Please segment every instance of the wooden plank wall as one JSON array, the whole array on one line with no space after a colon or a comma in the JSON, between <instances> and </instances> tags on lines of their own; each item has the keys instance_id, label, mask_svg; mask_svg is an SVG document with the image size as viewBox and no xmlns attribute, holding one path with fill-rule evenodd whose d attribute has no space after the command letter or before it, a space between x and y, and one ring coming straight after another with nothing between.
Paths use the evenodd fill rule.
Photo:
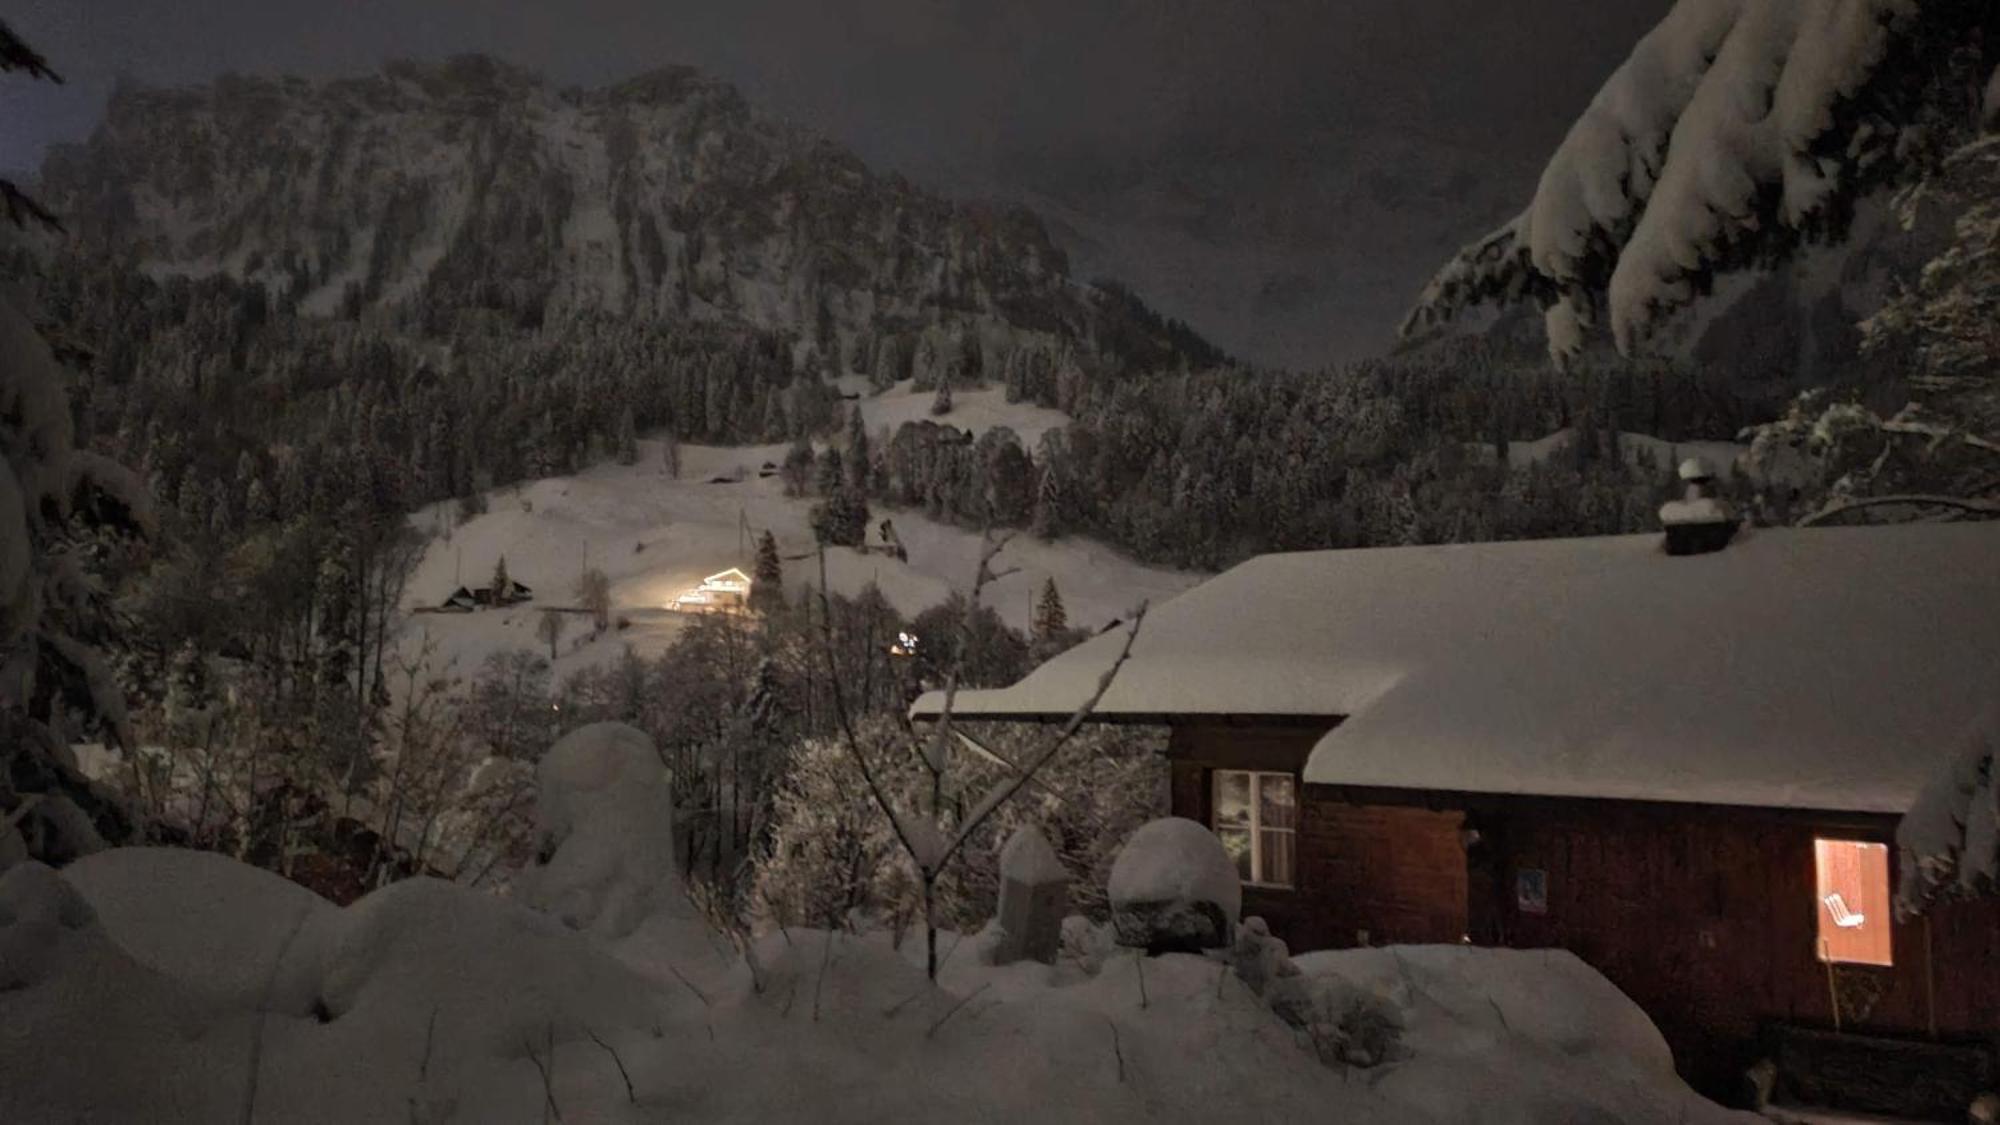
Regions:
<instances>
[{"instance_id":1,"label":"wooden plank wall","mask_svg":"<svg viewBox=\"0 0 2000 1125\"><path fill-rule=\"evenodd\" d=\"M1260 915L1296 950L1371 944L1457 942L1466 934L1468 896L1458 811L1352 803L1326 787L1301 787L1297 885L1290 890L1245 887L1243 915ZM1201 726L1177 729L1172 742L1172 812L1209 824L1213 768L1269 770L1297 774L1323 729L1282 730Z\"/></svg>"},{"instance_id":2,"label":"wooden plank wall","mask_svg":"<svg viewBox=\"0 0 2000 1125\"><path fill-rule=\"evenodd\" d=\"M1889 840L1894 818L1822 818L1776 811L1613 802L1521 800L1483 803L1469 812L1484 841L1473 852L1475 941L1521 947L1555 946L1571 950L1605 974L1651 1015L1675 1049L1683 1072L1709 1090L1733 1080L1735 1071L1756 1052L1759 1026L1771 1020L1832 1027L1837 996L1843 1025L1852 1030L1927 1035L1933 1012L1940 1035L1982 1037L2000 1032L2000 901L1975 902L1942 907L1928 920L1893 927L1893 966L1837 965L1831 974L1818 956L1818 880L1814 862L1815 838ZM1525 867L1547 872L1548 910L1539 916L1518 909L1514 875Z\"/></svg>"},{"instance_id":3,"label":"wooden plank wall","mask_svg":"<svg viewBox=\"0 0 2000 1125\"><path fill-rule=\"evenodd\" d=\"M1372 943L1456 941L1464 933L1478 944L1566 948L1600 970L1649 1013L1673 1047L1683 1073L1707 1092L1727 1094L1759 1051L1759 1030L1768 1020L1831 1027L1836 994L1845 1028L1896 1034L1927 1034L1933 1018L1940 1035L1951 1040L2000 1036L2000 900L1945 905L1924 920L1893 927L1893 966L1837 965L1832 982L1817 955L1819 896L1814 859L1816 837L1889 841L1895 818L1639 802L1495 796L1302 786L1299 886L1291 892L1246 888L1244 913L1263 915L1295 951L1350 946L1364 929ZM1173 812L1207 823L1209 771L1217 767L1299 771L1322 730L1201 726L1177 728L1170 744ZM1521 910L1516 879L1524 868L1545 873L1546 901L1542 914Z\"/></svg>"}]
</instances>

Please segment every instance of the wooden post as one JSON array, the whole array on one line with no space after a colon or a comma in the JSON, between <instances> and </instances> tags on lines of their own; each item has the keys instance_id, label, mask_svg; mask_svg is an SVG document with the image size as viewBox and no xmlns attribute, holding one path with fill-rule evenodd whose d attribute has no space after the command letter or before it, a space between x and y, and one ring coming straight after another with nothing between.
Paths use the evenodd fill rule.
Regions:
<instances>
[{"instance_id":1,"label":"wooden post","mask_svg":"<svg viewBox=\"0 0 2000 1125\"><path fill-rule=\"evenodd\" d=\"M1835 974L1835 965L1828 956L1829 950L1826 938L1820 938L1819 943L1819 953L1826 972L1832 1018L1836 1034L1842 1030L1842 1018Z\"/></svg>"},{"instance_id":2,"label":"wooden post","mask_svg":"<svg viewBox=\"0 0 2000 1125\"><path fill-rule=\"evenodd\" d=\"M1927 1030L1930 1038L1934 1040L1938 1038L1937 1018L1935 1004L1935 982L1931 919L1929 913L1923 915L1924 939Z\"/></svg>"}]
</instances>

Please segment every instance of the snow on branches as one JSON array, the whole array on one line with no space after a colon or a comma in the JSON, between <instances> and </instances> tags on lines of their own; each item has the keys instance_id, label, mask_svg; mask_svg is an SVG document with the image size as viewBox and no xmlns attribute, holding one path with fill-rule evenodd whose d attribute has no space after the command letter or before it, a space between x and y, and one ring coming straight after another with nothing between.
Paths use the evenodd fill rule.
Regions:
<instances>
[{"instance_id":1,"label":"snow on branches","mask_svg":"<svg viewBox=\"0 0 2000 1125\"><path fill-rule=\"evenodd\" d=\"M133 746L121 691L94 645L107 632L105 597L83 563L93 528L147 531L152 519L144 490L132 476L106 459L73 450L70 413L60 368L46 343L18 310L0 301L0 764L0 865L9 856L61 860L92 850L125 826L125 817L82 778L69 754L68 742L86 730L64 725L64 717L100 725L115 742Z\"/></svg>"},{"instance_id":2,"label":"snow on branches","mask_svg":"<svg viewBox=\"0 0 2000 1125\"><path fill-rule=\"evenodd\" d=\"M1547 310L1550 350L1560 364L1582 349L1588 330L1607 321L1619 350L1629 354L1662 318L1705 292L1715 274L1772 260L1804 241L1839 236L1859 195L1907 174L1936 154L1934 125L1972 118L1983 64L1966 45L1991 16L1988 5L1970 0L1679 0L1596 94L1550 160L1525 211L1503 227L1466 247L1437 273L1401 327L1406 337L1479 304L1533 298Z\"/></svg>"},{"instance_id":3,"label":"snow on branches","mask_svg":"<svg viewBox=\"0 0 2000 1125\"><path fill-rule=\"evenodd\" d=\"M1935 901L1964 895L1993 892L2000 881L2000 777L1994 772L2000 763L2000 704L1995 704L1968 729L1945 767L1937 772L1899 824L1896 836L1900 866L1896 907L1899 918L1919 914Z\"/></svg>"}]
</instances>

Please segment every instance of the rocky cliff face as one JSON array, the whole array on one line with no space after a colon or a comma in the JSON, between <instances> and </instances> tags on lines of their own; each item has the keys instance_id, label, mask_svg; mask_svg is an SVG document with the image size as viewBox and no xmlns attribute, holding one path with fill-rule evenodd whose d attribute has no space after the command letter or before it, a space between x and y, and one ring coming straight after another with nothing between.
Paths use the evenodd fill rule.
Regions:
<instances>
[{"instance_id":1,"label":"rocky cliff face","mask_svg":"<svg viewBox=\"0 0 2000 1125\"><path fill-rule=\"evenodd\" d=\"M233 77L188 90L119 90L103 125L87 143L52 151L41 176L46 199L71 220L79 250L128 256L152 274L226 274L263 283L278 303L309 315L357 315L369 309L412 309L431 327L462 309L498 310L527 328L582 315L721 322L794 334L797 359L825 371L920 376L977 367L1029 353L1109 358L1126 367L1155 365L1203 348L1124 297L1079 286L1039 220L1027 211L953 204L871 170L841 149L759 115L732 88L687 69L667 69L598 90L559 89L529 73L476 55L441 64L392 63L376 76L327 82Z\"/></svg>"}]
</instances>

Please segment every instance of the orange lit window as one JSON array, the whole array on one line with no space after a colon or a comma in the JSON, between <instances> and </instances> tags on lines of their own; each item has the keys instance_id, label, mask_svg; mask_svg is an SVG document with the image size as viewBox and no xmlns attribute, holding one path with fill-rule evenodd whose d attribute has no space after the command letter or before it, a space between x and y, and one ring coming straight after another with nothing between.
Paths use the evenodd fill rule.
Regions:
<instances>
[{"instance_id":1,"label":"orange lit window","mask_svg":"<svg viewBox=\"0 0 2000 1125\"><path fill-rule=\"evenodd\" d=\"M1890 904L1887 845L1847 840L1819 839L1815 840L1817 884L1818 952L1821 961L1886 966L1892 965Z\"/></svg>"}]
</instances>

